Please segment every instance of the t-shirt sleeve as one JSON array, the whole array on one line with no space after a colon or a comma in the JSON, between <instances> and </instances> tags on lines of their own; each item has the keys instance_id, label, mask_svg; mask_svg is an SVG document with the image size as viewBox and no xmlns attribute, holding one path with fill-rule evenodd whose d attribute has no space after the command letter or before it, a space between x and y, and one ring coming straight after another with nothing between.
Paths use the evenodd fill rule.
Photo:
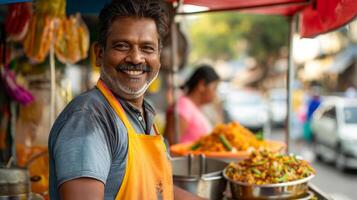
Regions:
<instances>
[{"instance_id":1,"label":"t-shirt sleeve","mask_svg":"<svg viewBox=\"0 0 357 200\"><path fill-rule=\"evenodd\" d=\"M55 164L57 180L58 180L57 185L58 187L65 182L74 179L84 177L97 179L105 184L110 168L111 156L106 139L106 129L100 118L89 111L76 111L66 120L60 130L55 144L53 148L53 155Z\"/></svg>"}]
</instances>

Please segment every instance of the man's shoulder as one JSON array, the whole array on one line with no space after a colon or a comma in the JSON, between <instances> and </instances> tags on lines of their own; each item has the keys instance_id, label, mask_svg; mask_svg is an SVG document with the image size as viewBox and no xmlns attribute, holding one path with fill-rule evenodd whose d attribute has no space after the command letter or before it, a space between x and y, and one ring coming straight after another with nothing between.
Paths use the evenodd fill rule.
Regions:
<instances>
[{"instance_id":1,"label":"man's shoulder","mask_svg":"<svg viewBox=\"0 0 357 200\"><path fill-rule=\"evenodd\" d=\"M67 106L65 110L67 109L72 110L81 110L92 111L100 109L108 109L108 103L104 97L101 93L97 88L93 88L79 95L72 100Z\"/></svg>"},{"instance_id":2,"label":"man's shoulder","mask_svg":"<svg viewBox=\"0 0 357 200\"><path fill-rule=\"evenodd\" d=\"M81 115L85 116L89 114L92 116L100 116L100 118L112 116L112 112L109 104L104 97L97 88L93 88L79 95L72 100L64 109L58 117L56 121L58 122L65 121L71 116L75 114L78 115L76 116Z\"/></svg>"}]
</instances>

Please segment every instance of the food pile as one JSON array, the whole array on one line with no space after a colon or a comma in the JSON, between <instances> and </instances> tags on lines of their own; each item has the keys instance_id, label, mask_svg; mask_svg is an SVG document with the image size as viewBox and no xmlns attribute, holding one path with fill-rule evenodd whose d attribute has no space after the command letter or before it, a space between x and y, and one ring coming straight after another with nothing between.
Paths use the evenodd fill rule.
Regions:
<instances>
[{"instance_id":1,"label":"food pile","mask_svg":"<svg viewBox=\"0 0 357 200\"><path fill-rule=\"evenodd\" d=\"M223 124L217 125L214 129L212 133L208 135L203 137L192 145L190 148L191 151L210 152L226 152L245 151L251 148L256 149L267 147L267 143L263 141L257 139L255 135L247 129L236 122L231 122L233 123Z\"/></svg>"},{"instance_id":2,"label":"food pile","mask_svg":"<svg viewBox=\"0 0 357 200\"><path fill-rule=\"evenodd\" d=\"M226 169L226 176L235 181L251 184L258 185L271 184L289 182L305 178L315 174L314 170L307 161L296 158L296 156L292 156L284 155L263 150L259 152L252 152L249 158L242 161L238 162L238 164L231 163Z\"/></svg>"}]
</instances>

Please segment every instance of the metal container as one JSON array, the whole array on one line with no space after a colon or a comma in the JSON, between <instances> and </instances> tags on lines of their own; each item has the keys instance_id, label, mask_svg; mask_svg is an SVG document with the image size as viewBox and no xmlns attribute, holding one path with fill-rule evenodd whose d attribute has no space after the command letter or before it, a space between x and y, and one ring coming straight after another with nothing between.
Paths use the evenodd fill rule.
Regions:
<instances>
[{"instance_id":1,"label":"metal container","mask_svg":"<svg viewBox=\"0 0 357 200\"><path fill-rule=\"evenodd\" d=\"M28 170L24 168L20 168L10 167L12 168L1 167L0 170L0 196L11 196L24 194L28 194L31 192L30 189L30 183Z\"/></svg>"},{"instance_id":2,"label":"metal container","mask_svg":"<svg viewBox=\"0 0 357 200\"><path fill-rule=\"evenodd\" d=\"M24 194L12 196L0 196L0 200L44 200L44 199L41 195L32 193L28 194Z\"/></svg>"},{"instance_id":3,"label":"metal container","mask_svg":"<svg viewBox=\"0 0 357 200\"><path fill-rule=\"evenodd\" d=\"M233 199L244 199L255 200L280 199L278 200L287 199L298 199L306 195L309 189L308 185L308 181L314 177L314 175L312 175L303 179L298 180L290 182L273 184L258 185L254 185L241 182L235 181L226 176L226 168L223 172L224 177L228 180L230 187L231 192Z\"/></svg>"},{"instance_id":4,"label":"metal container","mask_svg":"<svg viewBox=\"0 0 357 200\"><path fill-rule=\"evenodd\" d=\"M207 198L213 200L221 200L223 197L223 193L226 189L227 183L222 174L223 169L228 165L225 162L218 160L206 158L202 155L197 156L189 155L185 157L177 157L172 159L173 167L173 180L175 185L184 189L201 197Z\"/></svg>"}]
</instances>

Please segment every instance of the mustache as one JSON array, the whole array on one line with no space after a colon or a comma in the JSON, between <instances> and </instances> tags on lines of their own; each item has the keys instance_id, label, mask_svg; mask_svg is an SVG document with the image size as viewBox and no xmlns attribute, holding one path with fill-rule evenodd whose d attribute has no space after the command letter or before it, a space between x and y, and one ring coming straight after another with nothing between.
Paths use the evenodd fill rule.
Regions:
<instances>
[{"instance_id":1,"label":"mustache","mask_svg":"<svg viewBox=\"0 0 357 200\"><path fill-rule=\"evenodd\" d=\"M129 63L121 63L123 64L119 64L114 68L118 71L126 71L124 70L138 71L151 72L150 66L149 68L148 65L144 64L137 64L137 65Z\"/></svg>"}]
</instances>

